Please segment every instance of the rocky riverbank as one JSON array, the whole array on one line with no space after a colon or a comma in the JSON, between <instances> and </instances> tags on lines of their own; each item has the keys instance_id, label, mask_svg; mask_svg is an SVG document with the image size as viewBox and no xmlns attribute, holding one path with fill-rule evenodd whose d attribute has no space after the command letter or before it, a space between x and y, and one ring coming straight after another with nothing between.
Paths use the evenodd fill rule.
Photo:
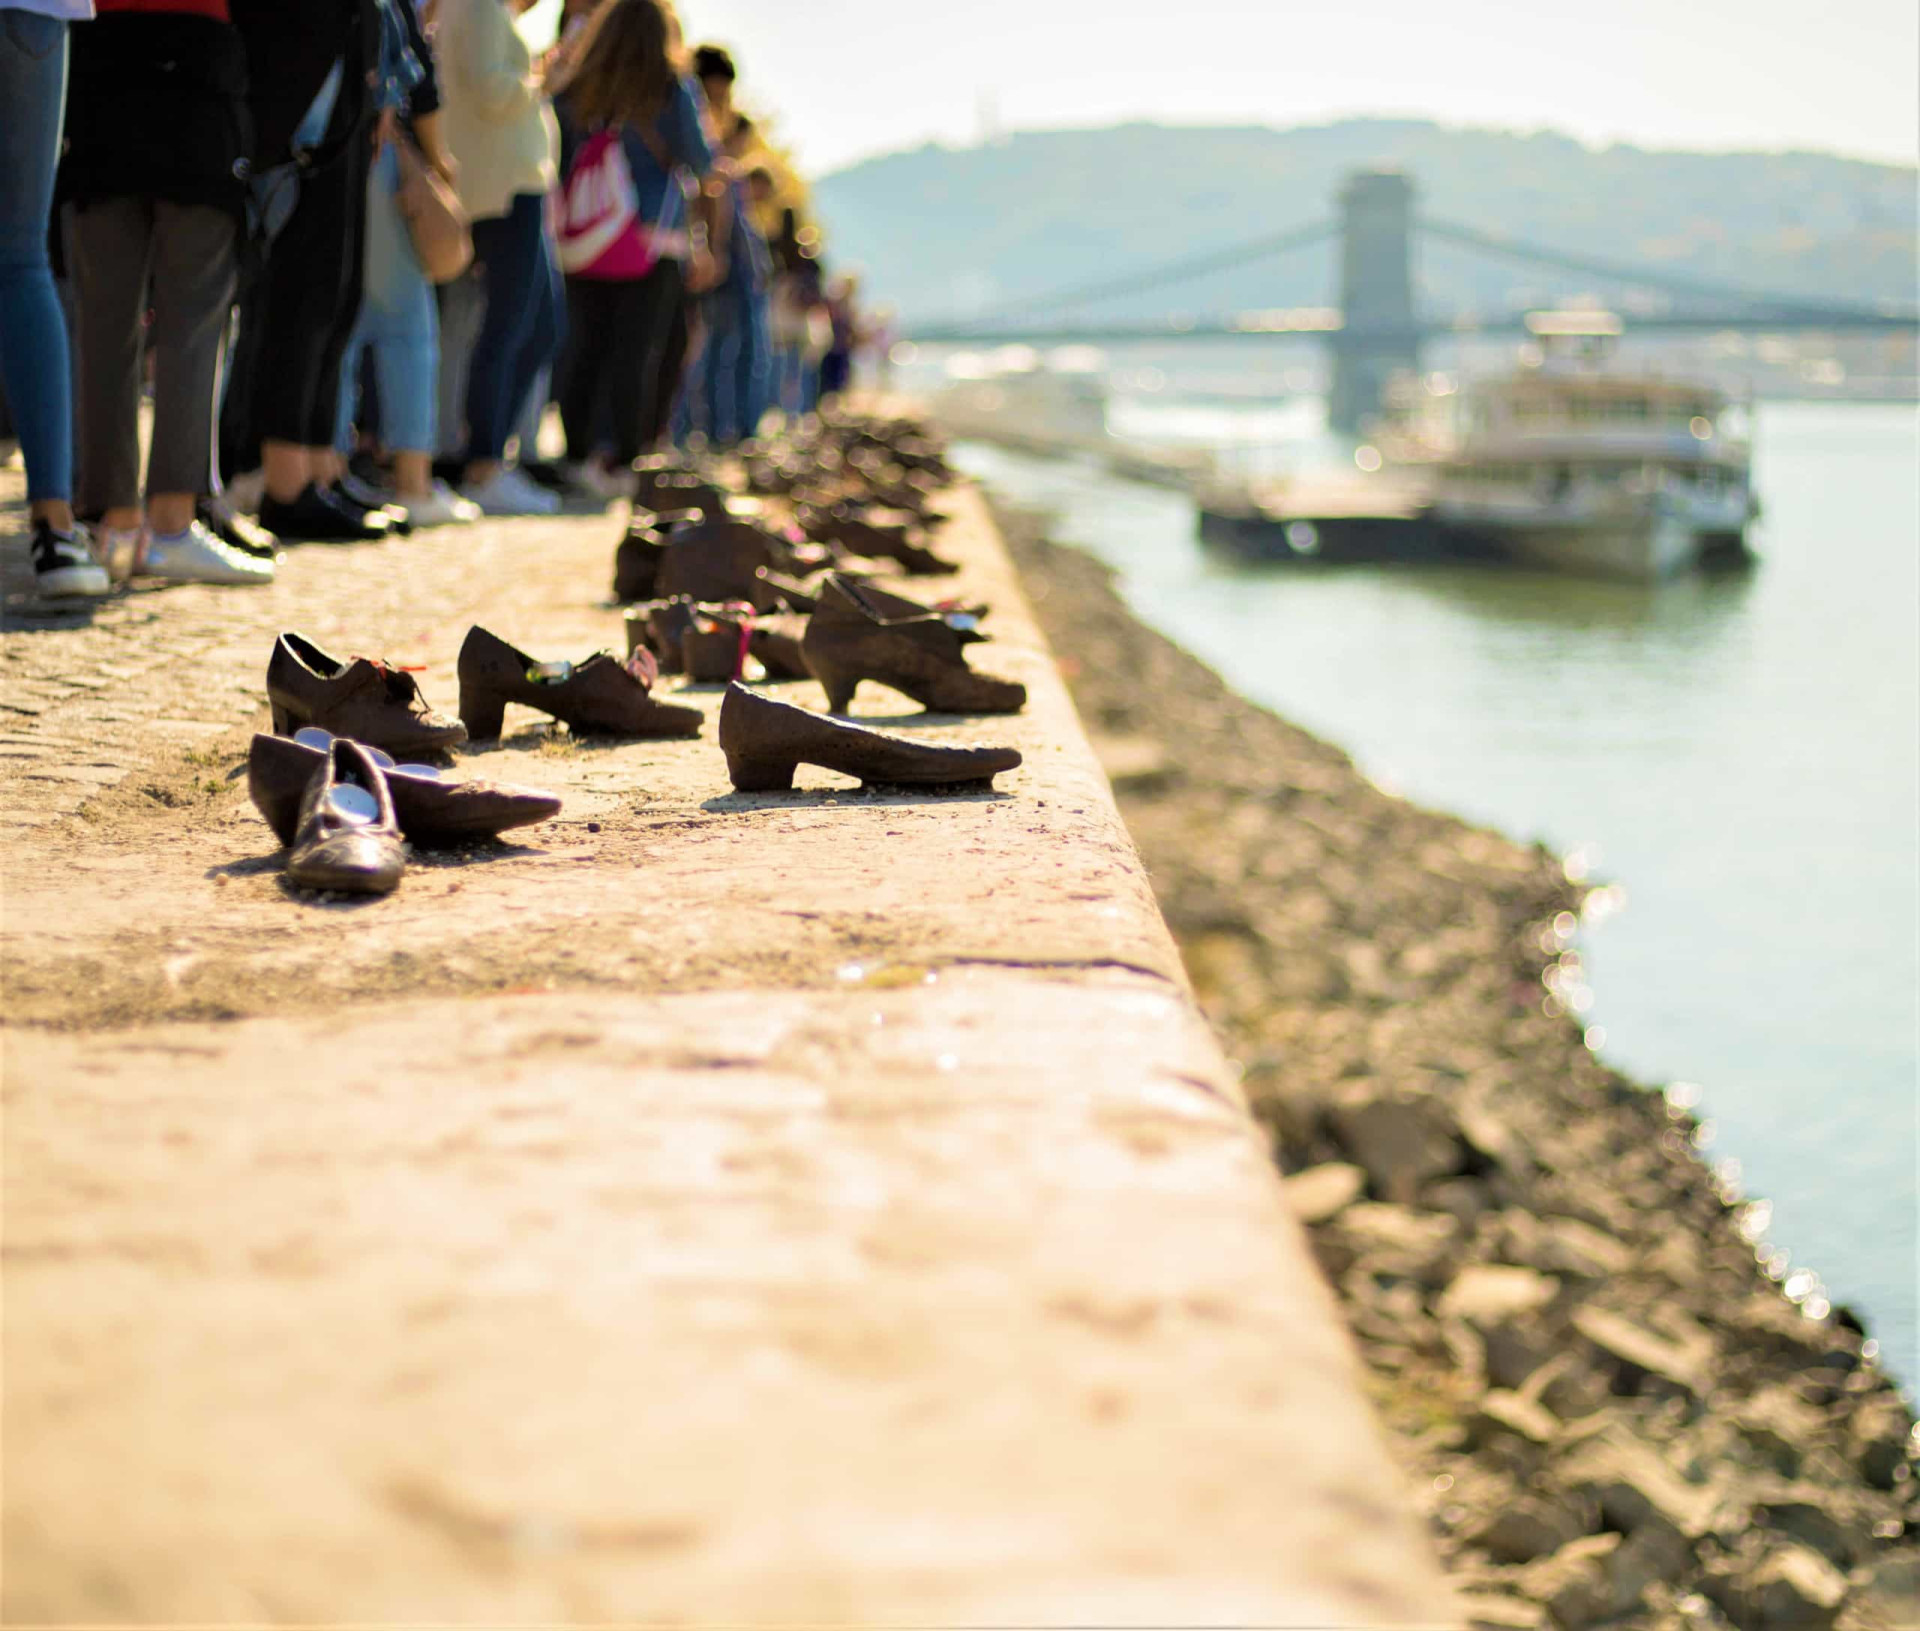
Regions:
<instances>
[{"instance_id":1,"label":"rocky riverbank","mask_svg":"<svg viewBox=\"0 0 1920 1631\"><path fill-rule=\"evenodd\" d=\"M1503 1631L1592 1628L1890 1631L1920 1623L1920 1493L1912 1416L1847 1311L1791 1301L1755 1254L1762 1218L1704 1164L1688 1107L1606 1068L1555 994L1580 980L1571 941L1585 897L1553 855L1394 798L1369 783L1343 753L1239 698L1211 670L1135 621L1091 557L1045 543L1031 520L1002 519L1039 618L1061 659L1199 992L1273 1138L1289 1192L1365 1357L1378 1409L1475 1624Z\"/></svg>"}]
</instances>

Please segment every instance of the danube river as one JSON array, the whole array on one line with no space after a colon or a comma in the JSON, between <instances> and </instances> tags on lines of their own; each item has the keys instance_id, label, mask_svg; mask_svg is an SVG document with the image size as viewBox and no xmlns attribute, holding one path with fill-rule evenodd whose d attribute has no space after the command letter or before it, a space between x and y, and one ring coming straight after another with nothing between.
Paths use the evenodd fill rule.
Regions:
<instances>
[{"instance_id":1,"label":"danube river","mask_svg":"<svg viewBox=\"0 0 1920 1631\"><path fill-rule=\"evenodd\" d=\"M1916 1307L1917 1051L1920 769L1920 436L1912 406L1782 403L1757 411L1755 477L1767 513L1753 537L1762 558L1750 573L1648 589L1486 569L1233 569L1201 552L1189 500L1110 476L1081 461L1036 459L966 444L962 461L1011 500L1054 512L1054 537L1087 547L1119 569L1127 599L1144 619L1211 663L1243 693L1344 746L1379 784L1576 857L1621 906L1585 934L1589 1038L1608 1061L1649 1084L1696 1084L1714 1163L1736 1162L1744 1189L1773 1206L1767 1235L1783 1277L1811 1270L1831 1299L1863 1313L1897 1376L1920 1381ZM1112 425L1144 441L1244 450L1263 462L1315 442L1317 412L1307 403L1187 401L1164 387L1115 402Z\"/></svg>"}]
</instances>

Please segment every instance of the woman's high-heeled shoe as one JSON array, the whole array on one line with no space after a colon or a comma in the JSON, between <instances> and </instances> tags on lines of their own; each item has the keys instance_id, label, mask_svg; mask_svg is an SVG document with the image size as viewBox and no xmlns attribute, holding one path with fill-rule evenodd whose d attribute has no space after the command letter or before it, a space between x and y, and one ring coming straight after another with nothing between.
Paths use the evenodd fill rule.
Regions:
<instances>
[{"instance_id":1,"label":"woman's high-heeled shoe","mask_svg":"<svg viewBox=\"0 0 1920 1631\"><path fill-rule=\"evenodd\" d=\"M473 740L496 740L500 735L505 704L514 701L560 720L579 733L637 737L685 737L698 735L703 716L699 709L656 701L640 678L605 651L580 662L542 662L476 625L469 630L458 659L461 716Z\"/></svg>"},{"instance_id":2,"label":"woman's high-heeled shoe","mask_svg":"<svg viewBox=\"0 0 1920 1631\"><path fill-rule=\"evenodd\" d=\"M754 693L737 683L730 684L720 714L719 739L735 789L750 792L790 790L797 765L805 762L853 776L864 785L952 786L991 785L994 775L1020 766L1022 755L1012 748L944 746L912 741L850 724Z\"/></svg>"},{"instance_id":3,"label":"woman's high-heeled shoe","mask_svg":"<svg viewBox=\"0 0 1920 1631\"><path fill-rule=\"evenodd\" d=\"M886 618L864 587L837 576L827 579L801 644L805 662L826 690L831 712L846 714L861 680L873 680L893 687L935 713L1017 713L1027 701L1024 685L975 672L967 664L964 648L972 631L953 628L943 614L928 610L917 616Z\"/></svg>"}]
</instances>

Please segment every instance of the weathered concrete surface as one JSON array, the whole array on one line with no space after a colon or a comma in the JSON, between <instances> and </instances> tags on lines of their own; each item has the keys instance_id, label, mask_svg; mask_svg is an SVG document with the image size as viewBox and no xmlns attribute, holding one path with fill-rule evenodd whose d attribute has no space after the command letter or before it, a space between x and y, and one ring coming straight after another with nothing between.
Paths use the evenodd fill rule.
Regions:
<instances>
[{"instance_id":1,"label":"weathered concrete surface","mask_svg":"<svg viewBox=\"0 0 1920 1631\"><path fill-rule=\"evenodd\" d=\"M1018 721L929 722L939 740L1014 740L1030 759L1001 798L873 798L821 773L793 796L728 793L712 735L697 743L576 750L523 735L477 768L555 786L570 798L563 820L496 851L420 865L396 898L364 909L290 900L278 887L269 838L226 775L245 739L229 732L197 750L215 773L196 803L181 798L180 749L153 745L151 800L110 786L89 821L33 819L32 790L8 850L0 949L6 958L4 1609L9 1620L1332 1625L1447 1623L1451 1610L1361 1401L1350 1348L1280 1194L1262 1142L1198 1018L1138 864L991 531L969 494L950 544L968 561L959 589L996 607L983 665L1024 680L1036 693ZM613 643L599 593L615 529L607 522L488 529L464 556L426 541L411 567L430 592L442 551L448 598L412 606L429 695L451 703L450 661L464 623L444 608L492 594L485 621L541 652ZM211 615L340 627L352 639L355 576L380 572L378 551L300 552L273 602L227 599ZM244 657L202 659L197 679L231 686Z\"/></svg>"}]
</instances>

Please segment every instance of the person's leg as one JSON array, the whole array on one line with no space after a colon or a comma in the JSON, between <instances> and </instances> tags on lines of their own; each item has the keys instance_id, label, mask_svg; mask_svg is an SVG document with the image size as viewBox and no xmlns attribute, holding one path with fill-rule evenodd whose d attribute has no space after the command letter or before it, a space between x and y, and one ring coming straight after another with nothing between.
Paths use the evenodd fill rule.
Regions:
<instances>
[{"instance_id":1,"label":"person's leg","mask_svg":"<svg viewBox=\"0 0 1920 1631\"><path fill-rule=\"evenodd\" d=\"M649 384L647 369L649 357L657 355L661 341L663 267L672 263L662 262L641 279L608 285L611 295L603 343L612 359L607 381L615 468L629 466L642 449Z\"/></svg>"},{"instance_id":2,"label":"person's leg","mask_svg":"<svg viewBox=\"0 0 1920 1631\"><path fill-rule=\"evenodd\" d=\"M62 210L66 266L76 301L75 345L80 451L77 508L114 532L133 532L142 521L138 420L141 395L142 329L155 244L155 206L146 199L120 198L67 206Z\"/></svg>"},{"instance_id":3,"label":"person's leg","mask_svg":"<svg viewBox=\"0 0 1920 1631\"><path fill-rule=\"evenodd\" d=\"M394 489L401 502L430 495L437 366L437 321L431 286L414 250L398 207L399 170L397 156L390 147L377 158L369 178L362 329L371 348L381 411L382 442L394 456Z\"/></svg>"},{"instance_id":4,"label":"person's leg","mask_svg":"<svg viewBox=\"0 0 1920 1631\"><path fill-rule=\"evenodd\" d=\"M617 291L619 285L570 276L565 283L568 334L556 378L556 391L566 442L566 457L572 463L585 463L594 453L595 410L608 365L620 361L605 335L609 316L609 291Z\"/></svg>"},{"instance_id":5,"label":"person's leg","mask_svg":"<svg viewBox=\"0 0 1920 1631\"><path fill-rule=\"evenodd\" d=\"M538 432L550 391L551 374L566 336L566 304L564 287L546 235L543 211L541 258L534 275L534 307L516 368L525 383L516 382L513 434L519 438L518 457L522 463L538 458Z\"/></svg>"},{"instance_id":6,"label":"person's leg","mask_svg":"<svg viewBox=\"0 0 1920 1631\"><path fill-rule=\"evenodd\" d=\"M458 278L435 289L439 341L436 413L439 454L450 459L464 453L467 440L465 407L471 361L484 314L485 296L478 274L471 267Z\"/></svg>"},{"instance_id":7,"label":"person's leg","mask_svg":"<svg viewBox=\"0 0 1920 1631\"><path fill-rule=\"evenodd\" d=\"M742 347L744 315L739 297L726 290L705 303L707 332L702 370L708 436L720 446L730 446L740 438L742 417L738 392L739 361Z\"/></svg>"},{"instance_id":8,"label":"person's leg","mask_svg":"<svg viewBox=\"0 0 1920 1631\"><path fill-rule=\"evenodd\" d=\"M329 185L338 190L342 232L331 258L335 279L332 309L321 354L321 371L306 410L305 443L318 480L335 481L344 472L344 460L335 449L335 423L348 346L357 328L364 287L369 173L374 158L371 126L355 132L335 168L328 172Z\"/></svg>"},{"instance_id":9,"label":"person's leg","mask_svg":"<svg viewBox=\"0 0 1920 1631\"><path fill-rule=\"evenodd\" d=\"M737 364L736 401L740 417L740 434L744 437L754 437L771 399L771 353L767 305L764 295L750 294L743 305L741 343Z\"/></svg>"},{"instance_id":10,"label":"person's leg","mask_svg":"<svg viewBox=\"0 0 1920 1631\"><path fill-rule=\"evenodd\" d=\"M64 533L72 530L72 395L67 330L52 279L47 244L56 163L63 125L67 56L66 22L9 8L0 15L0 165L0 374L19 433L27 471L30 514Z\"/></svg>"},{"instance_id":11,"label":"person's leg","mask_svg":"<svg viewBox=\"0 0 1920 1631\"><path fill-rule=\"evenodd\" d=\"M516 197L508 214L473 223L476 260L483 267L488 305L474 351L467 398L469 479L484 482L495 472L501 462L519 403L518 394L529 383L521 374L523 351L543 295L536 280L546 277L543 248L543 199L532 194Z\"/></svg>"},{"instance_id":12,"label":"person's leg","mask_svg":"<svg viewBox=\"0 0 1920 1631\"><path fill-rule=\"evenodd\" d=\"M683 262L665 259L654 270L649 279L659 276L659 298L665 303L664 322L658 349L650 353L650 364L646 376L648 393L643 408L643 438L640 452L658 447L667 434L671 412L683 380L691 337L689 298L685 292Z\"/></svg>"},{"instance_id":13,"label":"person's leg","mask_svg":"<svg viewBox=\"0 0 1920 1631\"><path fill-rule=\"evenodd\" d=\"M233 296L237 271L237 223L227 212L207 206L183 206L162 202L155 204L152 343L155 360L154 421L146 487L148 523L156 533L178 533L192 521L209 465L220 342Z\"/></svg>"}]
</instances>

